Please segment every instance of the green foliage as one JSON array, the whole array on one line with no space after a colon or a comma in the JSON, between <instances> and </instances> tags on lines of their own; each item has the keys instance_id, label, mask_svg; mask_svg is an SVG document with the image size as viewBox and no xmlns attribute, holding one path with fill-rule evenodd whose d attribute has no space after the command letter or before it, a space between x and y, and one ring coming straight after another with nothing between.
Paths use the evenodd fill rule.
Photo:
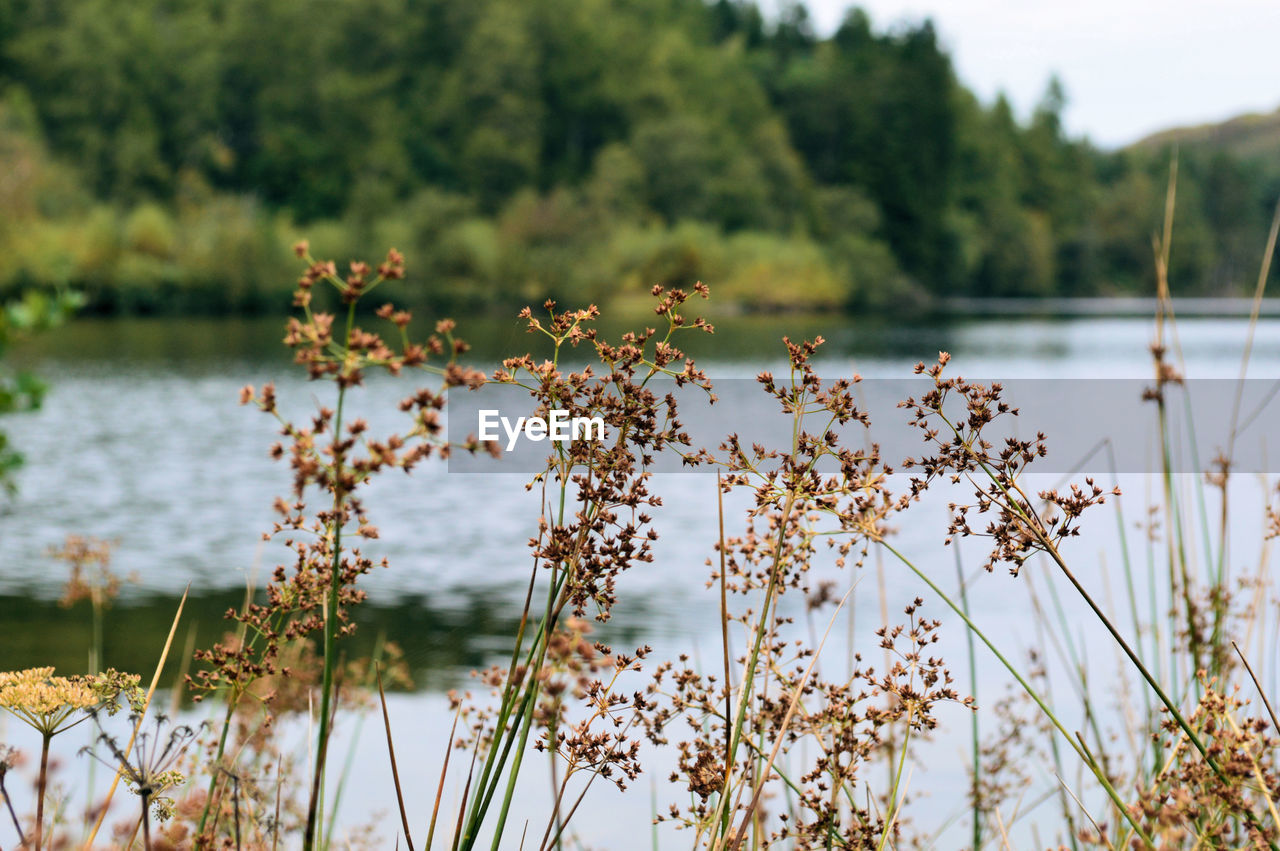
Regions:
<instances>
[{"instance_id":1,"label":"green foliage","mask_svg":"<svg viewBox=\"0 0 1280 851\"><path fill-rule=\"evenodd\" d=\"M59 324L80 305L80 298L76 294L63 293L53 296L35 290L27 292L20 298L4 304L0 310L0 415L33 410L39 407L46 391L46 385L33 374L24 370L11 370L5 366L4 359L12 344L26 336L47 330ZM10 443L6 434L0 430L0 489L10 493L14 490L13 473L22 463L22 456Z\"/></svg>"},{"instance_id":2,"label":"green foliage","mask_svg":"<svg viewBox=\"0 0 1280 851\"><path fill-rule=\"evenodd\" d=\"M32 284L80 287L96 311L274 311L286 306L288 247L303 230L330 255L350 259L359 245L391 241L415 259L423 297L473 307L554 296L605 301L699 274L745 306L907 307L952 295L1090 295L1148 288L1149 236L1162 202L1168 139L1154 139L1131 151L1105 152L1067 136L1060 121L1067 95L1054 79L1032 115L1021 121L1004 99L984 105L961 85L929 21L878 31L864 12L852 10L833 36L816 36L802 5L785 5L773 21L747 0L424 0L197 0L187 4L142 0L125 8L99 0L7 4L0 18L0 253L0 291L12 294ZM1225 151L1192 133L1182 160L1175 292L1236 293L1246 288L1280 182L1252 141L1272 123L1259 119L1235 127Z\"/></svg>"}]
</instances>

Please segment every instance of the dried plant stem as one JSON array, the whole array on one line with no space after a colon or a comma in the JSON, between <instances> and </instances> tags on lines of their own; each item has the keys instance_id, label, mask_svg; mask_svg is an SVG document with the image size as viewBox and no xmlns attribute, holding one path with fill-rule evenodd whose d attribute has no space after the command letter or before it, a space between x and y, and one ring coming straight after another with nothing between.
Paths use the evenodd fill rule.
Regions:
<instances>
[{"instance_id":1,"label":"dried plant stem","mask_svg":"<svg viewBox=\"0 0 1280 851\"><path fill-rule=\"evenodd\" d=\"M457 724L461 713L461 705L458 706L452 726L443 761L437 790L434 801L425 847L429 850L432 846L433 837L444 789L449 763L455 740Z\"/></svg>"},{"instance_id":2,"label":"dried plant stem","mask_svg":"<svg viewBox=\"0 0 1280 851\"><path fill-rule=\"evenodd\" d=\"M158 662L144 699L141 711L131 733L130 739L123 752L123 756L127 759L133 747L164 668L189 592L189 585L184 591L181 598ZM121 777L121 771L117 770L93 828L82 847L87 850L92 848L93 842L106 817L112 799Z\"/></svg>"},{"instance_id":3,"label":"dried plant stem","mask_svg":"<svg viewBox=\"0 0 1280 851\"><path fill-rule=\"evenodd\" d=\"M45 796L47 785L47 774L50 743L53 735L51 731L42 731L41 757L37 785L37 805L34 832L33 847L39 851L42 845Z\"/></svg>"},{"instance_id":4,"label":"dried plant stem","mask_svg":"<svg viewBox=\"0 0 1280 851\"><path fill-rule=\"evenodd\" d=\"M458 851L460 841L463 836L463 821L466 811L466 805L474 777L476 752L473 748L472 759L462 797L462 802L459 808L458 818L455 828L454 840L451 847L454 851Z\"/></svg>"},{"instance_id":5,"label":"dried plant stem","mask_svg":"<svg viewBox=\"0 0 1280 851\"><path fill-rule=\"evenodd\" d=\"M5 802L19 838L19 846L25 845L27 841L19 819L14 809L11 798L5 789L4 784L4 772L0 770L0 798L3 798Z\"/></svg>"},{"instance_id":6,"label":"dried plant stem","mask_svg":"<svg viewBox=\"0 0 1280 851\"><path fill-rule=\"evenodd\" d=\"M281 775L282 756L277 758L276 784L275 806L272 827L272 851L276 851L278 844L280 829L280 819L281 797L283 782Z\"/></svg>"},{"instance_id":7,"label":"dried plant stem","mask_svg":"<svg viewBox=\"0 0 1280 851\"><path fill-rule=\"evenodd\" d=\"M1060 776L1055 774L1055 779L1057 779L1060 789L1064 791L1075 803L1092 825L1100 838L1111 851L1115 851L1114 847L1103 830L1089 812L1081 800ZM1082 737L1081 739L1082 746L1084 743Z\"/></svg>"},{"instance_id":8,"label":"dried plant stem","mask_svg":"<svg viewBox=\"0 0 1280 851\"><path fill-rule=\"evenodd\" d=\"M387 742L389 760L400 814L406 842L409 851L414 851L413 843L403 796L395 754L390 720L387 708L380 667L377 672L377 683Z\"/></svg>"},{"instance_id":9,"label":"dried plant stem","mask_svg":"<svg viewBox=\"0 0 1280 851\"><path fill-rule=\"evenodd\" d=\"M1267 695L1247 659L1244 655L1235 641L1231 641L1232 645L1244 666L1260 696L1267 711L1273 726L1279 734L1280 732L1280 723ZM1280 819L1277 819L1277 826L1280 826Z\"/></svg>"},{"instance_id":10,"label":"dried plant stem","mask_svg":"<svg viewBox=\"0 0 1280 851\"><path fill-rule=\"evenodd\" d=\"M150 851L151 847L149 819L149 813L150 795L144 791L140 796L141 804L141 826L143 837L143 847L144 851ZM237 840L237 848L240 846Z\"/></svg>"}]
</instances>

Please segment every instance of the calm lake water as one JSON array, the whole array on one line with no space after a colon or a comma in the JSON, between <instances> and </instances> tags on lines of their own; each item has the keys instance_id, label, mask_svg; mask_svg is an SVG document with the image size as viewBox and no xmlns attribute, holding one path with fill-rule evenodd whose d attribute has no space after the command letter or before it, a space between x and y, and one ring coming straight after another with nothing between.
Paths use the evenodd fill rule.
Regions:
<instances>
[{"instance_id":1,"label":"calm lake water","mask_svg":"<svg viewBox=\"0 0 1280 851\"><path fill-rule=\"evenodd\" d=\"M271 500L289 489L288 467L266 457L276 430L270 418L235 403L240 386L274 380L285 412L303 416L329 388L301 380L280 344L281 322L254 320L83 320L20 353L52 386L42 411L4 419L2 426L29 460L18 476L19 496L0 511L0 670L55 663L63 674L84 668L90 632L86 609L66 611L57 604L66 570L46 553L71 533L113 540L115 570L136 576L108 615L105 660L113 667L150 672L180 594L189 584L192 596L178 642L210 643L222 630L220 615L272 569L279 550L259 540L272 521ZM366 549L392 565L366 578L371 600L358 612L357 645L367 648L381 636L401 644L413 672L417 690L392 696L392 720L403 733L401 771L424 824L447 728L443 691L468 684L467 672L499 657L513 628L528 577L527 540L534 532L538 509L517 475L462 475L426 464L409 477L385 475L368 492L369 514L383 534ZM1005 378L1147 378L1152 321L1102 318L969 320L915 325L830 317L752 318L721 320L715 338L689 338L691 352L713 379L740 379L782 364L781 336L826 338L819 369L825 376L909 377L913 364L949 350L958 373ZM654 483L665 504L655 517L660 535L656 562L623 577L616 616L601 634L620 647L653 644L658 653L718 654L717 598L705 588L716 524L714 480L704 475L662 475ZM922 827L941 831L938 848L953 847L955 824L963 828L968 716L959 708L942 713L946 727L921 749L911 782ZM578 816L581 838L603 848L647 846L653 793L661 804L674 794L660 760L625 796L600 785ZM1053 582L1048 573L1014 579L1000 571L971 577L973 617L1017 654L1040 639L1028 588ZM1246 339L1244 320L1196 318L1180 322L1177 334L1189 376L1234 379ZM914 509L897 542L950 589L957 585L954 550L943 548L946 494ZM356 784L343 797L343 820L355 823L387 804L391 778L372 724L354 751ZM886 562L882 602L892 616L919 594L943 624L943 654L967 692L962 627L914 576ZM1090 520L1085 537L1070 545L1085 580L1118 593L1114 568L1119 561L1116 518L1109 507ZM865 568L851 606L851 631L824 654L824 665L839 666L852 650L873 652L882 601L873 561ZM460 333L476 345L474 363L485 365L535 344L518 321L463 322ZM1251 477L1237 482L1231 496L1240 564L1257 566L1263 488ZM395 404L412 385L377 379L351 403L377 429L396 424ZM1249 377L1280 379L1280 320L1264 319L1258 328ZM1114 654L1064 592L1063 605L1098 667L1115 671ZM1127 524L1140 518L1158 485L1148 475L1121 475ZM992 658L978 656L979 703L1003 692L1006 679ZM532 776L522 795L520 816L538 820L545 783ZM961 549L966 573L982 562L981 544ZM1135 560L1145 560L1143 536L1130 529L1128 542ZM0 720L0 739L26 744L23 732ZM730 534L743 503L730 501ZM857 577L830 570L845 589ZM1053 437L1053 421L1028 425ZM1095 461L1091 469L1110 485L1104 465ZM688 844L662 833L664 848ZM1037 816L1034 811L1014 828L1025 831Z\"/></svg>"}]
</instances>

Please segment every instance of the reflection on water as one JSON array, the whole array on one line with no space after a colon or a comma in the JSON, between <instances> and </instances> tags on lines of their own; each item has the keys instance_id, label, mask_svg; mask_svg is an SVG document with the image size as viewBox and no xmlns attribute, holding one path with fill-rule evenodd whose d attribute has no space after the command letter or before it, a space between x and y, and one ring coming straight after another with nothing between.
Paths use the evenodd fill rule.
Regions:
<instances>
[{"instance_id":1,"label":"reflection on water","mask_svg":"<svg viewBox=\"0 0 1280 851\"><path fill-rule=\"evenodd\" d=\"M352 609L358 630L342 647L350 658L370 656L379 638L396 642L402 649L416 686L441 688L454 686L464 672L491 662L497 636L513 634L519 621L475 594L457 594L444 607L417 595L407 595L393 604L370 603ZM83 670L93 635L87 601L67 609L55 601L0 595L0 619L6 629L5 667L18 668L55 665L62 674ZM105 612L104 664L124 671L152 672L180 601L180 596L150 594L122 601ZM197 647L207 646L235 628L235 622L224 620L224 613L243 604L243 591L229 590L203 590L189 596L175 641L179 649L189 640Z\"/></svg>"},{"instance_id":2,"label":"reflection on water","mask_svg":"<svg viewBox=\"0 0 1280 851\"><path fill-rule=\"evenodd\" d=\"M379 641L393 641L401 648L415 687L440 692L467 682L467 673L500 660L519 624L519 612L503 598L465 587L437 600L420 594L404 594L389 602L371 600L350 610L358 630L342 643L343 652L351 659L370 657ZM4 670L53 665L62 675L83 671L93 639L91 617L87 601L65 609L57 600L0 594L0 622L3 626L4 652L0 665ZM104 665L126 671L153 672L182 595L145 593L126 596L104 612ZM201 589L188 595L174 646L207 647L236 627L224 614L243 605L244 591L231 589ZM626 647L643 642L650 619L631 605L624 616L596 629L598 638ZM171 674L177 667L172 661L167 667Z\"/></svg>"}]
</instances>

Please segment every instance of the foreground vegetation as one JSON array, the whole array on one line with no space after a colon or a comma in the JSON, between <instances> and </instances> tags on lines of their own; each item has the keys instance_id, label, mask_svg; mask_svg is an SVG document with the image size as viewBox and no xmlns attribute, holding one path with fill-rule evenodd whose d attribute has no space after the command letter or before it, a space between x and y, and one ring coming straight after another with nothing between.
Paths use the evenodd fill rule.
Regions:
<instances>
[{"instance_id":1,"label":"foreground vegetation","mask_svg":"<svg viewBox=\"0 0 1280 851\"><path fill-rule=\"evenodd\" d=\"M104 0L6 3L0 17L0 294L30 285L75 286L102 312L277 312L288 304L288 247L303 230L324 255L350 259L368 244L395 244L414 257L424 288L403 298L453 308L514 307L550 296L577 303L635 302L656 282L688 288L697 280L716 281L718 303L763 308L871 307L909 309L936 296L1095 295L1152 290L1147 237L1157 226L1165 152L1161 147L1105 152L1063 132L1064 92L1052 83L1034 114L1020 119L1003 99L984 105L960 83L928 22L883 29L855 10L831 37L816 36L801 6L787 6L772 23L750 2L594 0L377 0L371 3L281 0L141 1L122 9ZM1199 146L1184 158L1178 261L1170 283L1176 293L1243 293L1280 183L1269 164Z\"/></svg>"},{"instance_id":2,"label":"foreground vegetation","mask_svg":"<svg viewBox=\"0 0 1280 851\"><path fill-rule=\"evenodd\" d=\"M1254 674L1276 664L1267 626L1275 616L1268 543L1260 542L1257 568L1240 574L1228 554L1230 449L1205 483L1222 491L1220 524L1209 523L1200 481L1188 490L1166 460L1150 532L1150 585L1144 589L1125 547L1119 556L1130 598L1115 605L1082 582L1076 536L1100 519L1112 492L1090 480L1032 495L1025 481L1048 442L1044 436L991 445L992 424L1012 415L998 388L956 378L947 354L919 367L923 393L904 401L925 453L899 463L859 439L868 415L855 404L855 380L822 381L810 364L822 341L784 342L790 370L758 379L795 425L788 446L689 446L674 401L653 389L658 377L712 393L711 384L679 347L684 336L714 331L692 311L709 290L652 288L657 325L609 341L596 331L597 308L524 312L530 331L550 340L551 358L511 357L489 377L463 364L468 348L447 319L417 340L410 315L386 302L369 325L356 308L404 276L403 257L393 250L378 267L317 261L299 244L305 263L286 340L300 365L331 394L309 422L284 420L272 385L244 389L241 400L280 420L282 442L271 449L295 475L272 531L293 553L262 590L229 613L230 632L189 661L172 647L181 604L150 683L110 670L60 678L48 667L0 674L0 705L41 734L34 814L8 813L18 842L31 848L104 845L145 848L327 848L339 843L330 808L344 777L330 748L333 730L360 704L376 706L396 667L394 648L380 647L364 662L345 661L342 649L363 599L359 579L375 565L360 548L378 533L360 498L371 478L459 452L492 451L473 440L448 442L440 418L448 396L494 380L527 389L532 410L556 408L609 422L609 439L560 445L530 485L541 497L529 527L533 568L507 660L479 674L483 689L453 696L455 719L437 766L396 764L395 731L380 701L393 784L386 796L400 811L397 846L462 848L574 846L570 824L595 785L632 786L657 748L672 751L682 799L654 818L679 823L691 847L904 848L939 844L912 816L922 799L909 792L911 763L948 703L969 708L975 719L967 802L954 802L970 848L1005 848L1033 793L1058 804L1057 816L1037 815L1041 848L1277 848L1280 727ZM748 495L745 518L725 516L710 548L708 592L719 598L722 646L716 658L653 659L649 648L611 648L592 637L626 590L626 573L653 558L651 456L666 450L717 473L718 495ZM1119 717L1099 705L1074 624L1049 617L1035 648L998 646L970 613L969 577L933 576L905 554L894 531L927 491L947 489L957 503L937 539L986 538L986 571L1007 567L1016 581L1062 588L1080 599L1121 658ZM884 667L856 655L845 670L821 662L827 635L873 553L916 575L926 596L856 639L884 654ZM85 815L47 806L50 741L80 722L101 730L91 754L116 774L105 801L92 801ZM1167 357L1171 194L1156 265L1160 297L1149 399L1161 412L1161 445L1168 448L1181 375ZM934 651L943 616L968 630L971 657L1001 665L1018 688L1011 699L975 695L976 680L960 685ZM352 392L371 371L435 376L401 403L405 425L395 434L372 435ZM69 596L89 599L97 620L114 587L100 545L73 539L60 554L73 568ZM156 710L157 684L173 656L181 655L186 690L215 707L205 726L175 726ZM518 778L549 758L552 796L540 823L509 824ZM289 717L307 719L311 751L303 761L280 751L277 727ZM1044 663L1051 645L1066 657L1074 694L1055 699ZM408 770L439 778L435 801L405 801L399 779ZM782 601L803 598L812 632L797 641ZM314 291L331 288L344 307L336 314L313 309ZM14 778L18 755L0 748L0 793ZM1085 722L1073 730L1063 707L1079 702ZM908 474L903 491L891 492L891 466ZM1280 509L1270 509L1266 535L1280 534ZM431 809L425 832L408 814ZM590 369L563 365L592 352ZM1036 768L1057 783L1036 789ZM1202 522L1185 507L1199 499Z\"/></svg>"}]
</instances>

